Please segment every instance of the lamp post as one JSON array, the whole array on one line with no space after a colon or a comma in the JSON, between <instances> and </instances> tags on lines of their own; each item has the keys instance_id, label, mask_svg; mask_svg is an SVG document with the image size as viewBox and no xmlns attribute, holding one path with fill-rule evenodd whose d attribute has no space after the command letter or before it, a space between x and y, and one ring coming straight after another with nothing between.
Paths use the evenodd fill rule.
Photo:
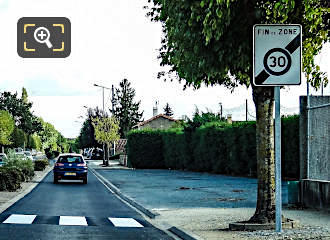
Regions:
<instances>
[{"instance_id":1,"label":"lamp post","mask_svg":"<svg viewBox=\"0 0 330 240\"><path fill-rule=\"evenodd\" d=\"M102 94L103 110L103 114L105 117L104 102L104 89L109 89L110 91L110 88L96 84L94 84L95 87L98 87L102 88ZM108 165L108 162L105 161L105 147L103 143L103 163L106 165Z\"/></svg>"}]
</instances>

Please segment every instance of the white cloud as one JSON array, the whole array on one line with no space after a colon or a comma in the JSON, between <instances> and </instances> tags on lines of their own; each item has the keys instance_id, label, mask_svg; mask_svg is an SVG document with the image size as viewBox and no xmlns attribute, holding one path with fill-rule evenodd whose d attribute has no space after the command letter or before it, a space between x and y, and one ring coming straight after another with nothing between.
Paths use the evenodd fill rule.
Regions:
<instances>
[{"instance_id":1,"label":"white cloud","mask_svg":"<svg viewBox=\"0 0 330 240\"><path fill-rule=\"evenodd\" d=\"M78 135L81 125L74 121L79 121L78 117L85 113L84 105L102 107L102 96L101 89L93 87L94 83L107 86L116 85L124 78L128 78L136 90L136 99L141 101L145 119L152 117L152 107L156 100L160 100L160 112L167 101L175 111L175 117L192 114L196 105L202 110L208 108L217 111L219 102L223 104L224 110L233 108L245 104L245 99L249 99L249 109L253 108L251 91L243 87L238 88L232 93L222 87L205 88L195 91L191 89L182 92L182 85L176 82L163 82L157 79L157 72L161 70L157 57L162 33L160 24L150 22L143 7L145 1L122 0L118 1L100 0L96 1L78 0L9 0L0 0L0 26L2 33L0 40L0 90L20 91L23 86L27 87L28 92L34 104L34 111L47 121L51 122L65 137L73 137ZM71 55L64 59L23 59L18 56L16 50L16 40L17 22L20 17L31 17L44 16L64 16L70 19L72 26L72 48ZM302 86L289 87L282 91L282 105L286 107L299 107L298 96L306 93L306 85L303 81ZM330 50L328 45L320 60L322 69L329 72L329 62ZM110 91L105 91L106 105L110 108ZM233 117L244 119L244 113ZM329 87L324 92L330 94Z\"/></svg>"}]
</instances>

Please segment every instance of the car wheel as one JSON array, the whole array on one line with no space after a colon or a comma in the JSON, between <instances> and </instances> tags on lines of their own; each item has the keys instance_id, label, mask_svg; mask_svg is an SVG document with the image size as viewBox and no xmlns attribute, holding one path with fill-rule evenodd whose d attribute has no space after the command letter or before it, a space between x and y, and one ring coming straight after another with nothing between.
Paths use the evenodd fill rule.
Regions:
<instances>
[{"instance_id":1,"label":"car wheel","mask_svg":"<svg viewBox=\"0 0 330 240\"><path fill-rule=\"evenodd\" d=\"M83 184L87 184L87 177L83 179Z\"/></svg>"}]
</instances>

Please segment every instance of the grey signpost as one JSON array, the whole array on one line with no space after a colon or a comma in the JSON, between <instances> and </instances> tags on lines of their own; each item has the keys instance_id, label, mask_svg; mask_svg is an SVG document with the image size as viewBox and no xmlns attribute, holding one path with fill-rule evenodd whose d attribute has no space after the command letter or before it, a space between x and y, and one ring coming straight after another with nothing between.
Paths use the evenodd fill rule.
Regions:
<instances>
[{"instance_id":1,"label":"grey signpost","mask_svg":"<svg viewBox=\"0 0 330 240\"><path fill-rule=\"evenodd\" d=\"M275 86L275 156L275 187L276 209L276 232L282 232L282 226L281 217L282 215L281 170L281 126L280 103L280 87L286 85L300 85L301 81L301 46L302 42L301 25L294 24L290 25L260 24L254 25L253 34L253 51L254 55L253 64L253 83L257 86Z\"/></svg>"}]
</instances>

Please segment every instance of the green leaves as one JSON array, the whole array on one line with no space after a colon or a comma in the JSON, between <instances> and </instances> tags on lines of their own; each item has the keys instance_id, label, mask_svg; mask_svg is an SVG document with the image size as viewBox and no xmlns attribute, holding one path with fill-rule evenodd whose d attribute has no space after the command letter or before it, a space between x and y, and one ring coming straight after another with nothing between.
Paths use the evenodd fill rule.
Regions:
<instances>
[{"instance_id":1,"label":"green leaves","mask_svg":"<svg viewBox=\"0 0 330 240\"><path fill-rule=\"evenodd\" d=\"M14 121L12 117L7 111L1 110L0 111L0 145L7 145L11 144L10 137L14 129Z\"/></svg>"},{"instance_id":2,"label":"green leaves","mask_svg":"<svg viewBox=\"0 0 330 240\"><path fill-rule=\"evenodd\" d=\"M116 141L120 139L119 130L119 121L114 117L97 117L92 120L92 124L94 128L95 132L95 138L99 143L103 144L107 144L108 146L114 141Z\"/></svg>"},{"instance_id":3,"label":"green leaves","mask_svg":"<svg viewBox=\"0 0 330 240\"><path fill-rule=\"evenodd\" d=\"M312 82L315 76L325 79L325 75L320 74L316 75L317 70L314 65L314 56L318 54L325 42L330 41L324 16L330 13L330 9L321 6L319 0L289 0L267 1L260 0L252 1L230 0L172 1L166 0L160 1L154 0L150 2L153 6L151 12L162 17L158 19L163 25L164 36L160 53L161 65L171 67L167 75L162 74L158 75L173 79L177 79L185 84L185 87L190 86L197 88L202 84L211 85L221 84L231 89L238 84L249 86L252 76L252 28L255 23L284 24L301 24L303 28L303 43L304 47L303 56L303 70ZM319 80L312 84L317 88Z\"/></svg>"}]
</instances>

